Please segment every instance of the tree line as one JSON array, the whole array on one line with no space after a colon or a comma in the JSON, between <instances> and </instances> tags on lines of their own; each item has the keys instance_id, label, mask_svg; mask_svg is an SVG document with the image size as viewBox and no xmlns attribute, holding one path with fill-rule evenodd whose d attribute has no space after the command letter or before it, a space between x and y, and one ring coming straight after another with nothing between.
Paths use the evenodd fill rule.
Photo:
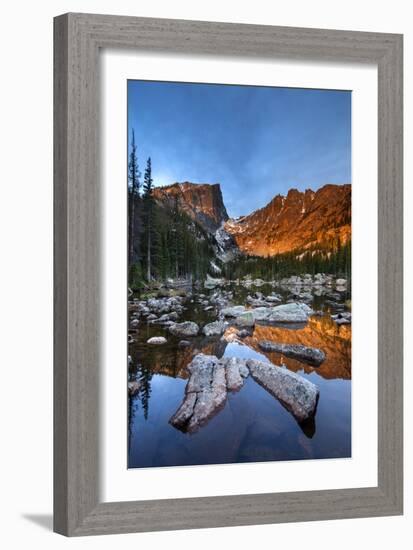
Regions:
<instances>
[{"instance_id":1,"label":"tree line","mask_svg":"<svg viewBox=\"0 0 413 550\"><path fill-rule=\"evenodd\" d=\"M293 275L302 275L307 273L313 275L317 273L327 273L347 278L351 278L351 239L344 244L341 243L339 238L333 243L326 244L306 250L296 250L278 255L265 257L253 256L241 256L223 265L223 275L227 278L232 280L249 275L254 278L261 278L265 280L273 280Z\"/></svg>"},{"instance_id":2,"label":"tree line","mask_svg":"<svg viewBox=\"0 0 413 550\"><path fill-rule=\"evenodd\" d=\"M138 291L155 282L164 282L167 278L194 280L204 280L211 267L211 260L220 265L224 277L232 280L249 275L255 278L276 279L291 275L327 273L351 277L351 241L341 244L339 237L332 241L320 243L311 249L297 250L270 257L248 256L241 255L227 263L222 263L214 256L214 239L195 221L179 208L178 196L158 203L153 196L154 183L152 175L152 162L150 156L147 160L142 182L138 163L137 146L133 129L128 160L128 264L129 286L133 291Z\"/></svg>"},{"instance_id":3,"label":"tree line","mask_svg":"<svg viewBox=\"0 0 413 550\"><path fill-rule=\"evenodd\" d=\"M178 198L158 203L153 196L154 183L152 175L152 162L150 156L147 160L142 183L138 162L137 147L133 129L128 162L128 256L129 286L134 291L142 289L155 281L164 281L168 278L200 279L205 277L208 271L211 259L214 257L212 240L205 230L179 208Z\"/></svg>"}]
</instances>

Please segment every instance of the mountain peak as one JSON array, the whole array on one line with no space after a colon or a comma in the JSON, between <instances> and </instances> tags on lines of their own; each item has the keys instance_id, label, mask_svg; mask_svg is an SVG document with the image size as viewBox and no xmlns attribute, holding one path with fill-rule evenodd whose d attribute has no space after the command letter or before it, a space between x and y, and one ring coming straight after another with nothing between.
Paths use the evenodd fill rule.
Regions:
<instances>
[{"instance_id":1,"label":"mountain peak","mask_svg":"<svg viewBox=\"0 0 413 550\"><path fill-rule=\"evenodd\" d=\"M255 211L239 220L229 220L225 225L226 231L233 236L240 250L247 254L263 256L273 255L297 249L310 249L328 247L339 239L342 245L351 237L351 184L338 185L328 184L315 191L308 189L302 192L294 188L290 189L286 196L277 195L264 207Z\"/></svg>"},{"instance_id":2,"label":"mountain peak","mask_svg":"<svg viewBox=\"0 0 413 550\"><path fill-rule=\"evenodd\" d=\"M184 182L177 182L167 186L154 188L153 195L156 200L166 202L172 205L175 200L178 200L179 207L209 232L214 232L229 218L223 202L221 188L219 183L195 183L186 181Z\"/></svg>"}]
</instances>

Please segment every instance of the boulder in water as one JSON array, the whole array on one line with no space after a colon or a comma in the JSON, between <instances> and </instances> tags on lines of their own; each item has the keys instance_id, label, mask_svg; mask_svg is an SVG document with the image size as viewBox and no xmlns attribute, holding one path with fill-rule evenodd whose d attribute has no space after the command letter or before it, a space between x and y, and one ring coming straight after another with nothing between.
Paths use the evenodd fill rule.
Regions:
<instances>
[{"instance_id":1,"label":"boulder in water","mask_svg":"<svg viewBox=\"0 0 413 550\"><path fill-rule=\"evenodd\" d=\"M202 331L204 335L208 337L215 336L219 336L223 334L227 325L224 321L215 321L210 323L209 323L203 327Z\"/></svg>"},{"instance_id":2,"label":"boulder in water","mask_svg":"<svg viewBox=\"0 0 413 550\"><path fill-rule=\"evenodd\" d=\"M286 344L267 341L259 341L259 346L263 351L280 353L286 356L314 366L319 366L325 359L325 354L322 350L298 344Z\"/></svg>"},{"instance_id":3,"label":"boulder in water","mask_svg":"<svg viewBox=\"0 0 413 550\"><path fill-rule=\"evenodd\" d=\"M314 416L316 410L319 394L319 390L316 385L304 378L284 368L275 366L271 364L249 358L246 363L252 377L262 386L282 403L285 408L291 412L298 422L303 422Z\"/></svg>"},{"instance_id":4,"label":"boulder in water","mask_svg":"<svg viewBox=\"0 0 413 550\"><path fill-rule=\"evenodd\" d=\"M168 343L167 342L166 338L162 336L157 336L159 337L152 337L147 340L147 343L151 345L162 345L166 343Z\"/></svg>"},{"instance_id":5,"label":"boulder in water","mask_svg":"<svg viewBox=\"0 0 413 550\"><path fill-rule=\"evenodd\" d=\"M172 334L176 336L180 336L189 337L198 335L199 330L199 326L195 323L191 321L185 321L181 323L175 323L169 326L169 330Z\"/></svg>"}]
</instances>

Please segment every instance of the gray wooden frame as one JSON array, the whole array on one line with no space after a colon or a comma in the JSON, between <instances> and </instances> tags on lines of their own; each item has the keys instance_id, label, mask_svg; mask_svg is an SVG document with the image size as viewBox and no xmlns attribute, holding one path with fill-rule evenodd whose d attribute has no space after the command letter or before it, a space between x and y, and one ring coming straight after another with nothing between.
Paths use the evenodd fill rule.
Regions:
<instances>
[{"instance_id":1,"label":"gray wooden frame","mask_svg":"<svg viewBox=\"0 0 413 550\"><path fill-rule=\"evenodd\" d=\"M403 501L402 392L402 35L391 34L279 27L83 14L65 14L54 19L54 132L54 251L55 255L54 420L54 530L69 536L243 525L402 514ZM99 313L100 309L99 266L100 227L99 146L99 50L105 47L222 55L344 61L376 64L378 68L378 209L379 338L378 391L378 486L367 488L126 502L101 503L99 495Z\"/></svg>"}]
</instances>

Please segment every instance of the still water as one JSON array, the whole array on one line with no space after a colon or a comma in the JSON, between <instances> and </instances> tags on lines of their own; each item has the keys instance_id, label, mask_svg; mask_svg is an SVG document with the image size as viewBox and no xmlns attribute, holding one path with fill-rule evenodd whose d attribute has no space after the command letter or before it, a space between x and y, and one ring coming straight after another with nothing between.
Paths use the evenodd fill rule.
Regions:
<instances>
[{"instance_id":1,"label":"still water","mask_svg":"<svg viewBox=\"0 0 413 550\"><path fill-rule=\"evenodd\" d=\"M305 325L291 326L256 325L251 335L241 340L236 337L237 330L230 325L222 337L206 338L202 336L190 338L191 347L178 348L179 338L173 337L166 328L141 321L134 343L129 346L132 363L129 368L129 378L141 381L140 393L128 398L128 468L292 460L351 457L351 325L337 325L329 316L336 311L334 304L324 296L315 296L311 306L318 312ZM254 358L282 365L308 379L319 387L320 395L314 421L301 426L281 404L249 376L239 393L229 392L224 408L195 433L183 433L168 422L182 402L189 374L186 368L194 355L199 352L218 356ZM326 352L326 360L318 367L312 367L274 352L265 354L258 346L260 340L265 340L316 347ZM217 311L206 311L195 294L184 304L186 308L179 320L193 320L201 326L217 319ZM233 304L244 304L245 288L235 286ZM160 346L147 345L146 341L153 336L166 336L168 343ZM337 302L342 303L349 295L342 295ZM259 288L264 294L267 289Z\"/></svg>"}]
</instances>

